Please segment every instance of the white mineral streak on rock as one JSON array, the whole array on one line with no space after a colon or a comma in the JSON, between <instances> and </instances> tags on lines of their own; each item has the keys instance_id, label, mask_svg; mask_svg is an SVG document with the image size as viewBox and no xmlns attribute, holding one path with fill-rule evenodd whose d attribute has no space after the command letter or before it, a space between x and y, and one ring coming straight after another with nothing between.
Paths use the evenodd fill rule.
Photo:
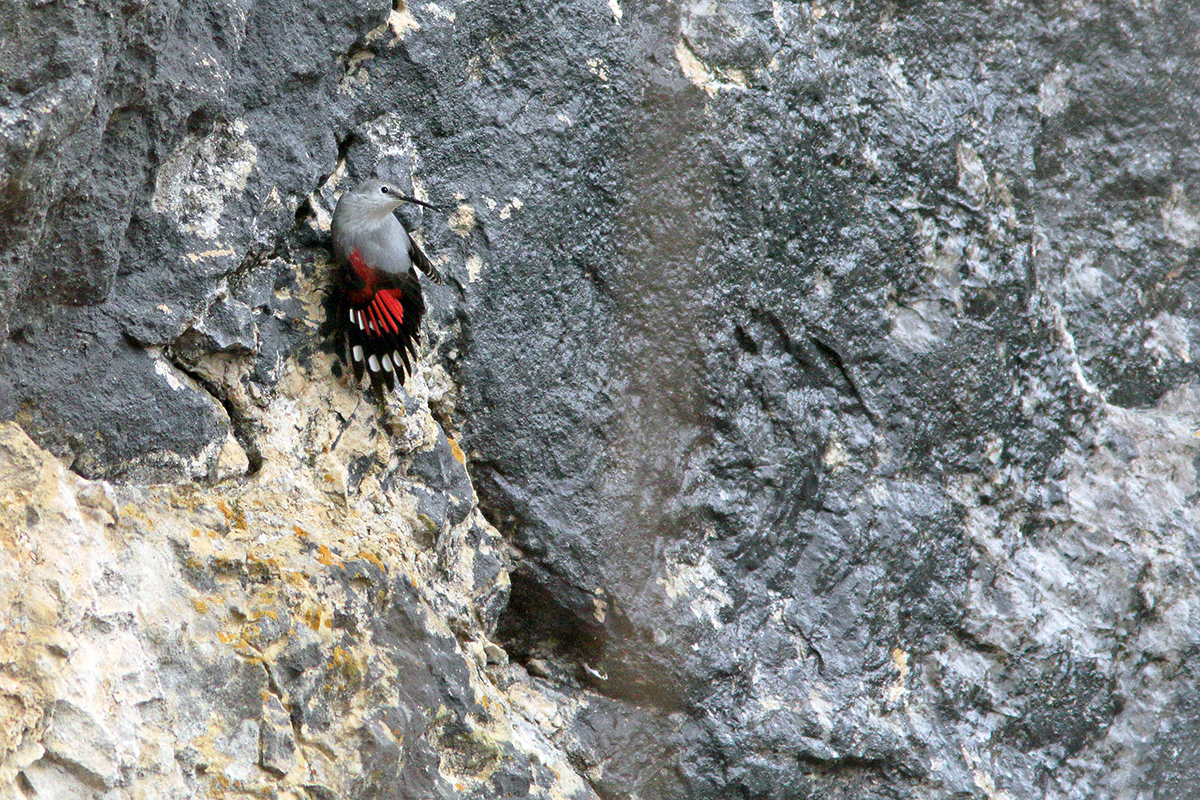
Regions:
<instances>
[{"instance_id":1,"label":"white mineral streak on rock","mask_svg":"<svg viewBox=\"0 0 1200 800\"><path fill-rule=\"evenodd\" d=\"M723 47L743 40L757 27L756 22L730 6L720 4L713 0L691 0L682 5L679 38L675 48L675 55L681 71L695 85L703 89L710 96L714 96L720 91L742 91L750 88L750 81L744 70L737 67L710 63L708 57L712 52L712 46ZM755 73L770 68L765 61L751 69Z\"/></svg>"},{"instance_id":2,"label":"white mineral streak on rock","mask_svg":"<svg viewBox=\"0 0 1200 800\"><path fill-rule=\"evenodd\" d=\"M1171 193L1160 212L1163 220L1165 234L1185 248L1193 248L1200 244L1200 215L1194 210L1181 185L1175 183L1172 187Z\"/></svg>"},{"instance_id":3,"label":"white mineral streak on rock","mask_svg":"<svg viewBox=\"0 0 1200 800\"><path fill-rule=\"evenodd\" d=\"M893 648L892 653L892 660L893 666L896 671L896 680L887 687L886 696L889 702L894 703L899 702L909 691L906 685L909 673L909 654L901 648Z\"/></svg>"},{"instance_id":4,"label":"white mineral streak on rock","mask_svg":"<svg viewBox=\"0 0 1200 800\"><path fill-rule=\"evenodd\" d=\"M1200 388L1192 383L1167 393L1153 409L1128 409L1104 404L1097 416L1096 446L1083 450L1068 449L1063 455L1061 478L1050 483L1046 513L1058 521L1052 535L1028 536L1021 531L1022 519L979 499L986 493L977 478L958 483L953 494L968 509L966 531L978 564L970 583L963 628L974 643L967 647L955 640L938 660L944 669L941 679L964 685L990 685L989 702L1008 718L1022 717L1029 711L1019 704L1028 701L1008 684L988 679L1015 653L1059 653L1065 668L1090 670L1092 681L1113 681L1129 708L1160 709L1167 673L1112 656L1115 640L1167 666L1189 647L1200 616L1195 590L1200 576L1186 554L1200 525L1200 510L1194 500L1200 444ZM1120 741L1145 741L1155 733L1157 713L1117 715L1108 734ZM980 788L1001 796L976 757L971 757ZM997 472L994 481L1016 481L1015 494L1022 497L1026 490L1019 471Z\"/></svg>"},{"instance_id":5,"label":"white mineral streak on rock","mask_svg":"<svg viewBox=\"0 0 1200 800\"><path fill-rule=\"evenodd\" d=\"M420 30L421 27L411 12L405 0L401 0L398 4L394 5L385 21L377 27L368 32L364 37L367 42L373 43L378 42L388 37L386 44L389 48L396 46L408 33Z\"/></svg>"},{"instance_id":6,"label":"white mineral streak on rock","mask_svg":"<svg viewBox=\"0 0 1200 800\"><path fill-rule=\"evenodd\" d=\"M518 197L514 196L511 200L502 207L498 213L499 219L506 220L510 217L514 210L520 210L524 204Z\"/></svg>"},{"instance_id":7,"label":"white mineral streak on rock","mask_svg":"<svg viewBox=\"0 0 1200 800\"><path fill-rule=\"evenodd\" d=\"M1079 385L1088 395L1099 396L1099 390L1095 383L1088 378L1084 371L1078 352L1073 334L1069 327L1066 316L1060 305L1055 304L1052 309L1056 332L1058 336L1060 345L1065 352L1072 371Z\"/></svg>"},{"instance_id":8,"label":"white mineral streak on rock","mask_svg":"<svg viewBox=\"0 0 1200 800\"><path fill-rule=\"evenodd\" d=\"M152 211L169 215L180 228L206 239L216 239L221 233L220 222L226 201L245 192L247 180L258 161L257 148L247 136L247 127L240 119L228 124L219 124L207 135L188 134L160 167L155 176L155 190L150 202Z\"/></svg>"},{"instance_id":9,"label":"white mineral streak on rock","mask_svg":"<svg viewBox=\"0 0 1200 800\"><path fill-rule=\"evenodd\" d=\"M977 766L973 771L973 779L976 786L988 800L1011 800L1011 796L1008 792L997 789L995 779L991 773L987 772Z\"/></svg>"},{"instance_id":10,"label":"white mineral streak on rock","mask_svg":"<svg viewBox=\"0 0 1200 800\"><path fill-rule=\"evenodd\" d=\"M890 55L883 69L884 74L893 88L893 94L903 108L908 108L913 93L904 72L904 60Z\"/></svg>"},{"instance_id":11,"label":"white mineral streak on rock","mask_svg":"<svg viewBox=\"0 0 1200 800\"><path fill-rule=\"evenodd\" d=\"M974 148L964 142L960 142L956 152L956 160L958 175L958 184L971 202L971 207L976 210L981 209L988 199L990 193L987 172L982 160Z\"/></svg>"},{"instance_id":12,"label":"white mineral streak on rock","mask_svg":"<svg viewBox=\"0 0 1200 800\"><path fill-rule=\"evenodd\" d=\"M451 23L455 22L456 18L455 12L445 9L434 3L429 3L425 5L425 10L433 16L447 21Z\"/></svg>"},{"instance_id":13,"label":"white mineral streak on rock","mask_svg":"<svg viewBox=\"0 0 1200 800\"><path fill-rule=\"evenodd\" d=\"M1190 320L1164 311L1145 324L1150 329L1150 335L1144 344L1146 348L1152 350L1159 356L1160 362L1177 360L1190 364Z\"/></svg>"},{"instance_id":14,"label":"white mineral streak on rock","mask_svg":"<svg viewBox=\"0 0 1200 800\"><path fill-rule=\"evenodd\" d=\"M176 370L161 354L161 350L151 350L151 354L154 358L154 366L156 374L163 378L169 387L174 391L182 391L186 388L180 380Z\"/></svg>"},{"instance_id":15,"label":"white mineral streak on rock","mask_svg":"<svg viewBox=\"0 0 1200 800\"><path fill-rule=\"evenodd\" d=\"M887 310L892 326L890 333L891 338L907 350L917 354L930 352L954 332L954 317L937 301L913 301L910 307L889 304Z\"/></svg>"},{"instance_id":16,"label":"white mineral streak on rock","mask_svg":"<svg viewBox=\"0 0 1200 800\"><path fill-rule=\"evenodd\" d=\"M662 587L670 601L682 600L697 619L707 621L716 629L724 626L719 616L722 609L732 607L734 601L725 590L725 583L712 564L706 550L695 564L677 560L667 557L664 562L664 574L655 580Z\"/></svg>"},{"instance_id":17,"label":"white mineral streak on rock","mask_svg":"<svg viewBox=\"0 0 1200 800\"><path fill-rule=\"evenodd\" d=\"M1046 75L1039 87L1037 107L1044 116L1055 116L1066 110L1071 98L1071 93L1067 85L1071 76L1070 71L1061 65L1057 65L1054 70Z\"/></svg>"},{"instance_id":18,"label":"white mineral streak on rock","mask_svg":"<svg viewBox=\"0 0 1200 800\"><path fill-rule=\"evenodd\" d=\"M835 709L832 703L824 696L826 692L818 691L823 687L815 687L809 690L808 701L821 728L823 738L829 738L834 726L833 717Z\"/></svg>"},{"instance_id":19,"label":"white mineral streak on rock","mask_svg":"<svg viewBox=\"0 0 1200 800\"><path fill-rule=\"evenodd\" d=\"M608 81L609 77L603 60L599 58L589 58L586 62L590 72L598 77L603 81Z\"/></svg>"},{"instance_id":20,"label":"white mineral streak on rock","mask_svg":"<svg viewBox=\"0 0 1200 800\"><path fill-rule=\"evenodd\" d=\"M476 216L474 207L466 203L459 203L455 209L451 214L447 221L448 226L462 237L469 237L476 224Z\"/></svg>"},{"instance_id":21,"label":"white mineral streak on rock","mask_svg":"<svg viewBox=\"0 0 1200 800\"><path fill-rule=\"evenodd\" d=\"M675 55L680 68L685 77L698 87L704 89L709 96L715 96L719 90L747 89L748 84L744 76L736 71L727 71L721 72L709 67L694 51L682 37L676 44Z\"/></svg>"}]
</instances>

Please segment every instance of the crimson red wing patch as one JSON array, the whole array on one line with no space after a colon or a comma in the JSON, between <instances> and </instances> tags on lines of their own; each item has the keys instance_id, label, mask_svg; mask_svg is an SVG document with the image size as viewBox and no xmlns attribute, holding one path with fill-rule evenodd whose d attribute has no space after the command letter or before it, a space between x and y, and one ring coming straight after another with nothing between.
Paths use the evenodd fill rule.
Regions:
<instances>
[{"instance_id":1,"label":"crimson red wing patch","mask_svg":"<svg viewBox=\"0 0 1200 800\"><path fill-rule=\"evenodd\" d=\"M394 388L397 378L402 382L412 371L425 307L419 284L414 273L410 272L388 282L394 284L381 288L379 279L363 288L348 288L341 293L342 299L339 315L345 344L338 350L343 360L349 364L358 380L366 373L373 385ZM351 264L350 272L359 273Z\"/></svg>"},{"instance_id":2,"label":"crimson red wing patch","mask_svg":"<svg viewBox=\"0 0 1200 800\"><path fill-rule=\"evenodd\" d=\"M368 266L360 252L357 248L352 250L349 256L349 265L351 270L356 278L367 287L371 289L373 282L373 272Z\"/></svg>"},{"instance_id":3,"label":"crimson red wing patch","mask_svg":"<svg viewBox=\"0 0 1200 800\"><path fill-rule=\"evenodd\" d=\"M369 307L373 318L384 332L389 332L393 335L398 335L402 326L404 317L403 308L399 300L392 294L392 290L382 290L375 295Z\"/></svg>"}]
</instances>

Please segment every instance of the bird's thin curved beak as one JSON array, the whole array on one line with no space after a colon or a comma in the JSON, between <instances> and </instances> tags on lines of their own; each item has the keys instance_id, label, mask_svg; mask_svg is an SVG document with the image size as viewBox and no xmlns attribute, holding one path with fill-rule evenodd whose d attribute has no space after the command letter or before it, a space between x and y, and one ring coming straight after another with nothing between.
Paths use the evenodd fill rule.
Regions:
<instances>
[{"instance_id":1,"label":"bird's thin curved beak","mask_svg":"<svg viewBox=\"0 0 1200 800\"><path fill-rule=\"evenodd\" d=\"M415 198L399 194L394 195L399 199L420 205L433 210L441 210L441 207L419 200Z\"/></svg>"}]
</instances>

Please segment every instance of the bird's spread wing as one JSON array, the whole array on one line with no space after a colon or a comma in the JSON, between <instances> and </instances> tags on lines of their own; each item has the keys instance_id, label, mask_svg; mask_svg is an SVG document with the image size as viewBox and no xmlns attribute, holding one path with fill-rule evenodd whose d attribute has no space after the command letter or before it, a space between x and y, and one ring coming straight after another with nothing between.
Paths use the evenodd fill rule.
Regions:
<instances>
[{"instance_id":1,"label":"bird's spread wing","mask_svg":"<svg viewBox=\"0 0 1200 800\"><path fill-rule=\"evenodd\" d=\"M402 383L405 375L411 373L420 332L420 323L425 310L422 294L415 274L410 271L398 277L371 276L356 250L351 255L337 314L344 333L339 342L339 356L349 364L359 380L364 373L370 374L372 384L393 388L398 376ZM361 280L361 276L369 276L370 280Z\"/></svg>"},{"instance_id":2,"label":"bird's spread wing","mask_svg":"<svg viewBox=\"0 0 1200 800\"><path fill-rule=\"evenodd\" d=\"M426 255L418 246L410 234L409 239L408 255L412 263L432 280L436 284L443 284L444 280L439 271L432 264Z\"/></svg>"}]
</instances>

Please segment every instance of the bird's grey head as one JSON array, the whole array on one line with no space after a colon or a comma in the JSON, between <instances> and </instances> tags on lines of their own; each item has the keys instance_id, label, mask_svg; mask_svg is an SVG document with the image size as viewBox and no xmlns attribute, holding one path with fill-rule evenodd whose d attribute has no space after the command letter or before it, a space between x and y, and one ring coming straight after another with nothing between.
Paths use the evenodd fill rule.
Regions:
<instances>
[{"instance_id":1,"label":"bird's grey head","mask_svg":"<svg viewBox=\"0 0 1200 800\"><path fill-rule=\"evenodd\" d=\"M361 183L345 195L339 202L339 206L345 205L353 207L360 216L369 218L382 219L404 202L410 202L433 208L428 204L403 194L392 183L376 178L371 178Z\"/></svg>"},{"instance_id":2,"label":"bird's grey head","mask_svg":"<svg viewBox=\"0 0 1200 800\"><path fill-rule=\"evenodd\" d=\"M347 201L352 202L355 207L373 216L381 217L390 213L407 199L393 185L377 178L372 178L361 183L348 193Z\"/></svg>"}]
</instances>

